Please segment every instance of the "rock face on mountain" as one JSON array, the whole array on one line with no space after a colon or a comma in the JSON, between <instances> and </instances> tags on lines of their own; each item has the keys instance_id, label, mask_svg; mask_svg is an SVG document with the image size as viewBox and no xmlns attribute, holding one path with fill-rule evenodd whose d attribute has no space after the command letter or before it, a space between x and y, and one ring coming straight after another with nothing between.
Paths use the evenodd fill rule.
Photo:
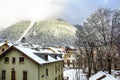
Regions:
<instances>
[{"instance_id":1,"label":"rock face on mountain","mask_svg":"<svg viewBox=\"0 0 120 80\"><path fill-rule=\"evenodd\" d=\"M60 19L52 19L48 20L36 22L34 24L25 35L24 37L24 41L31 44L38 44L42 46L46 45L47 47L47 45L54 46L66 45L70 45L70 46L74 45L74 42L76 38L75 36L76 28L73 26L68 24L64 21ZM28 28L32 22L28 21L20 21L22 22L15 23L15 24L0 32L0 36L4 42L4 40L10 40L8 41L14 42L18 40L19 40L19 39Z\"/></svg>"}]
</instances>

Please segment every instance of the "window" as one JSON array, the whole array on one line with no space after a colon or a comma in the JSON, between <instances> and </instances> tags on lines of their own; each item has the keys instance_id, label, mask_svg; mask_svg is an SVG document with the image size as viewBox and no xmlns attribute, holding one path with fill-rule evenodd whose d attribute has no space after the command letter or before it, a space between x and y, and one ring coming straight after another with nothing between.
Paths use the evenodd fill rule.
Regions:
<instances>
[{"instance_id":1,"label":"window","mask_svg":"<svg viewBox=\"0 0 120 80\"><path fill-rule=\"evenodd\" d=\"M48 55L46 53L45 58L46 62L48 59Z\"/></svg>"},{"instance_id":2,"label":"window","mask_svg":"<svg viewBox=\"0 0 120 80\"><path fill-rule=\"evenodd\" d=\"M15 76L15 71L11 71L11 80L16 80L16 76L15 78L16 74Z\"/></svg>"},{"instance_id":3,"label":"window","mask_svg":"<svg viewBox=\"0 0 120 80\"><path fill-rule=\"evenodd\" d=\"M3 62L8 63L9 63L9 57L5 57L5 61Z\"/></svg>"},{"instance_id":4,"label":"window","mask_svg":"<svg viewBox=\"0 0 120 80\"><path fill-rule=\"evenodd\" d=\"M2 48L2 52L6 49Z\"/></svg>"},{"instance_id":5,"label":"window","mask_svg":"<svg viewBox=\"0 0 120 80\"><path fill-rule=\"evenodd\" d=\"M17 59L13 58L12 59L12 64L15 64L15 60Z\"/></svg>"},{"instance_id":6,"label":"window","mask_svg":"<svg viewBox=\"0 0 120 80\"><path fill-rule=\"evenodd\" d=\"M23 71L23 80L27 80L27 71Z\"/></svg>"},{"instance_id":7,"label":"window","mask_svg":"<svg viewBox=\"0 0 120 80\"><path fill-rule=\"evenodd\" d=\"M61 71L63 68L63 64L61 64Z\"/></svg>"},{"instance_id":8,"label":"window","mask_svg":"<svg viewBox=\"0 0 120 80\"><path fill-rule=\"evenodd\" d=\"M61 80L63 80L63 72L61 75Z\"/></svg>"},{"instance_id":9,"label":"window","mask_svg":"<svg viewBox=\"0 0 120 80\"><path fill-rule=\"evenodd\" d=\"M48 76L48 69L46 69L46 76Z\"/></svg>"},{"instance_id":10,"label":"window","mask_svg":"<svg viewBox=\"0 0 120 80\"><path fill-rule=\"evenodd\" d=\"M60 71L60 65L58 65L58 71Z\"/></svg>"},{"instance_id":11,"label":"window","mask_svg":"<svg viewBox=\"0 0 120 80\"><path fill-rule=\"evenodd\" d=\"M57 80L57 77L54 79Z\"/></svg>"},{"instance_id":12,"label":"window","mask_svg":"<svg viewBox=\"0 0 120 80\"><path fill-rule=\"evenodd\" d=\"M24 63L24 57L20 57L19 60L20 63Z\"/></svg>"},{"instance_id":13,"label":"window","mask_svg":"<svg viewBox=\"0 0 120 80\"><path fill-rule=\"evenodd\" d=\"M57 59L57 55L55 55L55 59Z\"/></svg>"},{"instance_id":14,"label":"window","mask_svg":"<svg viewBox=\"0 0 120 80\"><path fill-rule=\"evenodd\" d=\"M55 66L55 73L57 73L57 66Z\"/></svg>"},{"instance_id":15,"label":"window","mask_svg":"<svg viewBox=\"0 0 120 80\"><path fill-rule=\"evenodd\" d=\"M2 70L2 80L5 80L6 75L6 71L4 70Z\"/></svg>"},{"instance_id":16,"label":"window","mask_svg":"<svg viewBox=\"0 0 120 80\"><path fill-rule=\"evenodd\" d=\"M59 67L60 71L62 71L61 66L59 63Z\"/></svg>"},{"instance_id":17,"label":"window","mask_svg":"<svg viewBox=\"0 0 120 80\"><path fill-rule=\"evenodd\" d=\"M68 68L70 65L70 60L68 58L67 62Z\"/></svg>"},{"instance_id":18,"label":"window","mask_svg":"<svg viewBox=\"0 0 120 80\"><path fill-rule=\"evenodd\" d=\"M60 76L59 74L58 80L60 80Z\"/></svg>"},{"instance_id":19,"label":"window","mask_svg":"<svg viewBox=\"0 0 120 80\"><path fill-rule=\"evenodd\" d=\"M42 78L44 78L44 75L42 75Z\"/></svg>"},{"instance_id":20,"label":"window","mask_svg":"<svg viewBox=\"0 0 120 80\"><path fill-rule=\"evenodd\" d=\"M62 58L62 55L60 55L60 58Z\"/></svg>"}]
</instances>

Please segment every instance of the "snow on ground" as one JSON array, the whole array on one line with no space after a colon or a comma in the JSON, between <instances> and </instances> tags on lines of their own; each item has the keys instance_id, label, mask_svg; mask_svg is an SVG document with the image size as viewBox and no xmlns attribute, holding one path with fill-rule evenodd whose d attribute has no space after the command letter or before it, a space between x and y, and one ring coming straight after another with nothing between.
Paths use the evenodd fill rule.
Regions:
<instances>
[{"instance_id":1,"label":"snow on ground","mask_svg":"<svg viewBox=\"0 0 120 80\"><path fill-rule=\"evenodd\" d=\"M77 69L65 69L64 72L64 79L67 80L67 78L68 76L68 80L87 80L86 74L84 73L83 72L80 68L79 70Z\"/></svg>"}]
</instances>

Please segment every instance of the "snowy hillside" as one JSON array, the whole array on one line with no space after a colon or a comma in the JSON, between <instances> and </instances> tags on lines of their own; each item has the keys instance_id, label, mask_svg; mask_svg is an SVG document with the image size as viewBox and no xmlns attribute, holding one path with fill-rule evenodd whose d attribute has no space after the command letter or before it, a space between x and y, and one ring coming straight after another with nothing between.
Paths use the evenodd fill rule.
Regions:
<instances>
[{"instance_id":1,"label":"snowy hillside","mask_svg":"<svg viewBox=\"0 0 120 80\"><path fill-rule=\"evenodd\" d=\"M75 34L76 28L74 26L70 25L61 19L50 19L48 20L35 22L28 32L24 35L25 39L26 42L31 43L42 45L50 45L54 46L67 45L74 45L75 38ZM8 40L13 42L19 40L21 36L22 36L26 29L28 29L28 28L32 22L28 21L21 21L23 22L19 22L2 31L0 34L1 34L0 37L4 38L2 39L4 40Z\"/></svg>"}]
</instances>

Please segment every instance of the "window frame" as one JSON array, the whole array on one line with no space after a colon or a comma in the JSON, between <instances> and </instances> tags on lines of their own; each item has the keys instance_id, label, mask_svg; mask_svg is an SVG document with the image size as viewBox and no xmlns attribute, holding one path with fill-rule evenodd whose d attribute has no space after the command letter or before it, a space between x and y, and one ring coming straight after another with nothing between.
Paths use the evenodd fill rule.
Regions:
<instances>
[{"instance_id":1,"label":"window frame","mask_svg":"<svg viewBox=\"0 0 120 80\"><path fill-rule=\"evenodd\" d=\"M28 72L27 71L23 71L23 80L28 80Z\"/></svg>"},{"instance_id":2,"label":"window frame","mask_svg":"<svg viewBox=\"0 0 120 80\"><path fill-rule=\"evenodd\" d=\"M6 70L2 70L2 73L1 76L2 74L1 78L2 80L6 80Z\"/></svg>"},{"instance_id":3,"label":"window frame","mask_svg":"<svg viewBox=\"0 0 120 80\"><path fill-rule=\"evenodd\" d=\"M24 57L19 57L19 63L24 63L25 61Z\"/></svg>"},{"instance_id":4,"label":"window frame","mask_svg":"<svg viewBox=\"0 0 120 80\"><path fill-rule=\"evenodd\" d=\"M48 67L46 70L46 76L50 75L49 74L48 71Z\"/></svg>"},{"instance_id":5,"label":"window frame","mask_svg":"<svg viewBox=\"0 0 120 80\"><path fill-rule=\"evenodd\" d=\"M12 59L12 64L15 64L16 62L16 58L14 56Z\"/></svg>"},{"instance_id":6,"label":"window frame","mask_svg":"<svg viewBox=\"0 0 120 80\"><path fill-rule=\"evenodd\" d=\"M11 80L16 80L16 71L12 70L11 73Z\"/></svg>"},{"instance_id":7,"label":"window frame","mask_svg":"<svg viewBox=\"0 0 120 80\"><path fill-rule=\"evenodd\" d=\"M5 57L4 62L5 63L9 63L9 57Z\"/></svg>"},{"instance_id":8,"label":"window frame","mask_svg":"<svg viewBox=\"0 0 120 80\"><path fill-rule=\"evenodd\" d=\"M48 55L46 53L45 58L45 60L48 61Z\"/></svg>"},{"instance_id":9,"label":"window frame","mask_svg":"<svg viewBox=\"0 0 120 80\"><path fill-rule=\"evenodd\" d=\"M55 65L55 73L57 73L57 65Z\"/></svg>"}]
</instances>

